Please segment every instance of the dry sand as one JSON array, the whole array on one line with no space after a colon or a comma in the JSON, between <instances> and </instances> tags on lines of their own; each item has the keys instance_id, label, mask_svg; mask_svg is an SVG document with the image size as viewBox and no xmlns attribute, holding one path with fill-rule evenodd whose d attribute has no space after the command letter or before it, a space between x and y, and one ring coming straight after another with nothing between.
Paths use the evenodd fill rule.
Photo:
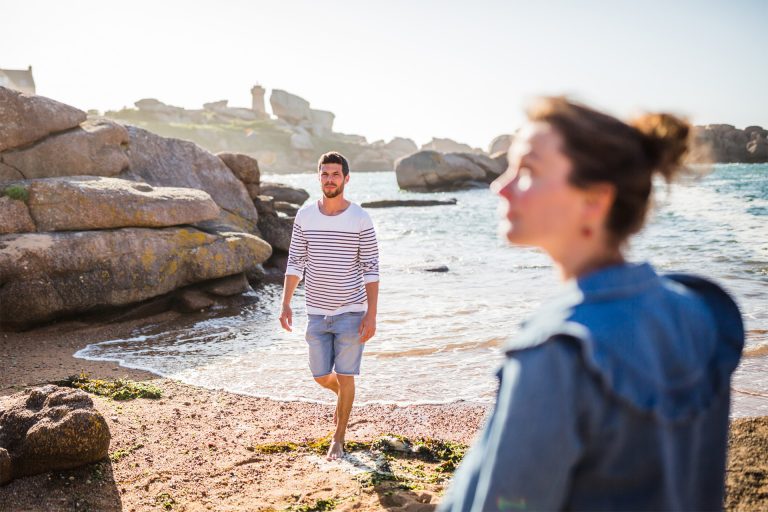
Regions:
<instances>
[{"instance_id":1,"label":"dry sand","mask_svg":"<svg viewBox=\"0 0 768 512\"><path fill-rule=\"evenodd\" d=\"M336 510L399 510L413 512L433 510L445 489L445 482L435 479L434 464L402 457L390 461L402 481L381 481L372 486L350 462L330 463L308 450L266 454L253 447L278 442L303 443L329 434L332 428L332 406L262 399L195 387L107 363L73 359L72 354L89 343L126 336L145 320L104 326L67 322L27 332L0 334L0 396L86 371L94 378L127 378L149 382L164 390L161 400L142 399L120 402L93 396L96 407L106 417L111 432L110 459L74 470L51 473L20 479L0 488L0 511L215 510L303 510L326 500L334 500ZM430 437L470 444L486 413L485 407L460 403L448 405L399 407L382 405L354 407L347 440L369 441L388 431L413 438ZM764 510L768 508L768 419L762 418L736 420L732 426L726 507L730 510ZM366 452L353 452L353 457L367 463ZM152 321L173 321L173 312Z\"/></svg>"}]
</instances>

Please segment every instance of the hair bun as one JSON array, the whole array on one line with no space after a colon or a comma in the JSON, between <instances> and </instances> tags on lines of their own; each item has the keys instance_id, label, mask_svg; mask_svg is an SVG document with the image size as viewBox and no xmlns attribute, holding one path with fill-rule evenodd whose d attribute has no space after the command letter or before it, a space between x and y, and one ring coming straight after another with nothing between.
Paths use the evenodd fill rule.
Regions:
<instances>
[{"instance_id":1,"label":"hair bun","mask_svg":"<svg viewBox=\"0 0 768 512\"><path fill-rule=\"evenodd\" d=\"M648 113L634 119L629 123L643 135L644 141L644 149L654 171L662 175L669 182L681 168L684 159L690 148L691 125L685 120L673 115L665 113Z\"/></svg>"}]
</instances>

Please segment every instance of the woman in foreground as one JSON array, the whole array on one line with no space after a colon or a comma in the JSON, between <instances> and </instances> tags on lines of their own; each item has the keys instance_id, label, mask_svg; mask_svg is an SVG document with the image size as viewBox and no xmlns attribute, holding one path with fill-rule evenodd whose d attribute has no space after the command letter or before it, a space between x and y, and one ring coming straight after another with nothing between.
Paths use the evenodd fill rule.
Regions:
<instances>
[{"instance_id":1,"label":"woman in foreground","mask_svg":"<svg viewBox=\"0 0 768 512\"><path fill-rule=\"evenodd\" d=\"M722 508L729 415L730 380L741 355L744 335L740 312L729 296L714 283L689 275L658 275L648 263L626 263L622 252L629 237L641 229L649 206L653 176L659 174L669 182L679 170L688 142L690 125L672 115L649 114L627 123L562 98L540 99L528 112L530 122L515 138L508 169L492 186L505 201L505 235L511 243L542 248L552 259L566 286L560 295L525 323L518 336L505 346L506 358L501 368L497 403L481 434L460 467L441 506L441 510L713 510Z\"/></svg>"}]
</instances>

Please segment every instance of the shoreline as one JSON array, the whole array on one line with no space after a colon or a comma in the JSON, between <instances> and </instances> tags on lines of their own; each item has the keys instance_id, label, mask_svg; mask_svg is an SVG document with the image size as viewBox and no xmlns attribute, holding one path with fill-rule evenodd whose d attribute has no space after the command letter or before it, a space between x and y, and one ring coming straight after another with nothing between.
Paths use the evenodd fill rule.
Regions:
<instances>
[{"instance_id":1,"label":"shoreline","mask_svg":"<svg viewBox=\"0 0 768 512\"><path fill-rule=\"evenodd\" d=\"M334 405L297 401L280 401L189 385L145 371L121 367L117 363L73 358L74 353L91 343L122 337L139 327L178 320L179 313L169 312L150 318L108 325L87 325L80 322L63 322L24 332L0 334L0 360L9 362L0 376L0 406L7 395L86 371L92 379L125 378L152 384L163 390L162 398L116 401L91 394L95 407L105 417L111 433L110 460L67 471L60 471L18 479L0 488L0 510L282 510L331 499L336 505L334 510L392 510L396 503L411 504L410 510L433 510L444 488L443 483L424 481L401 490L402 482L391 482L364 488L349 463L331 465L312 452L254 454L253 447L267 443L309 443L332 433ZM346 441L368 442L390 432L410 438L432 438L470 445L490 406L456 402L447 404L401 406L376 404L353 407Z\"/></svg>"},{"instance_id":2,"label":"shoreline","mask_svg":"<svg viewBox=\"0 0 768 512\"><path fill-rule=\"evenodd\" d=\"M283 401L194 386L109 362L73 358L73 354L89 344L124 337L139 327L176 322L184 315L168 311L155 317L112 324L90 324L74 321L53 324L29 331L0 333L0 360L4 369L0 375L0 405L6 395L86 371L94 380L123 378L151 383L164 391L160 399L139 399L122 402L91 395L96 409L106 418L111 434L110 459L73 470L53 472L16 480L0 488L0 510L302 510L311 510L317 503L333 503L333 510L404 510L425 512L434 509L446 487L448 475L429 479L419 477L431 468L395 460L403 480L391 482L363 483L350 462L331 464L316 454L305 450L261 453L253 448L267 444L310 443L332 432L333 405L300 401ZM430 438L470 445L491 406L459 401L444 404L405 405L385 404L354 405L346 441L370 442L389 432L411 438ZM768 417L732 419L725 507L729 510L764 510L768 494ZM352 452L353 457L365 459L365 453Z\"/></svg>"}]
</instances>

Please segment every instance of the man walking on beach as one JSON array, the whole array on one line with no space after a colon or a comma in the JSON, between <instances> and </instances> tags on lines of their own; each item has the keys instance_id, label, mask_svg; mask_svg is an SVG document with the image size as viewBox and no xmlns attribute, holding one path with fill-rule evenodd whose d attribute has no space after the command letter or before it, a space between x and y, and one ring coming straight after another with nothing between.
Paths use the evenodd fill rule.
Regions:
<instances>
[{"instance_id":1,"label":"man walking on beach","mask_svg":"<svg viewBox=\"0 0 768 512\"><path fill-rule=\"evenodd\" d=\"M343 457L344 438L355 394L354 376L359 375L364 343L375 335L379 281L377 240L371 218L361 207L344 199L344 188L349 180L349 166L345 157L335 151L321 155L318 164L318 175L323 195L320 200L303 207L296 215L293 229L285 278L280 319L282 328L292 331L292 313L290 301L301 278L305 276L305 293L308 322L306 336L309 352L309 365L316 382L338 395L334 419L336 427L327 456L330 461Z\"/></svg>"}]
</instances>

